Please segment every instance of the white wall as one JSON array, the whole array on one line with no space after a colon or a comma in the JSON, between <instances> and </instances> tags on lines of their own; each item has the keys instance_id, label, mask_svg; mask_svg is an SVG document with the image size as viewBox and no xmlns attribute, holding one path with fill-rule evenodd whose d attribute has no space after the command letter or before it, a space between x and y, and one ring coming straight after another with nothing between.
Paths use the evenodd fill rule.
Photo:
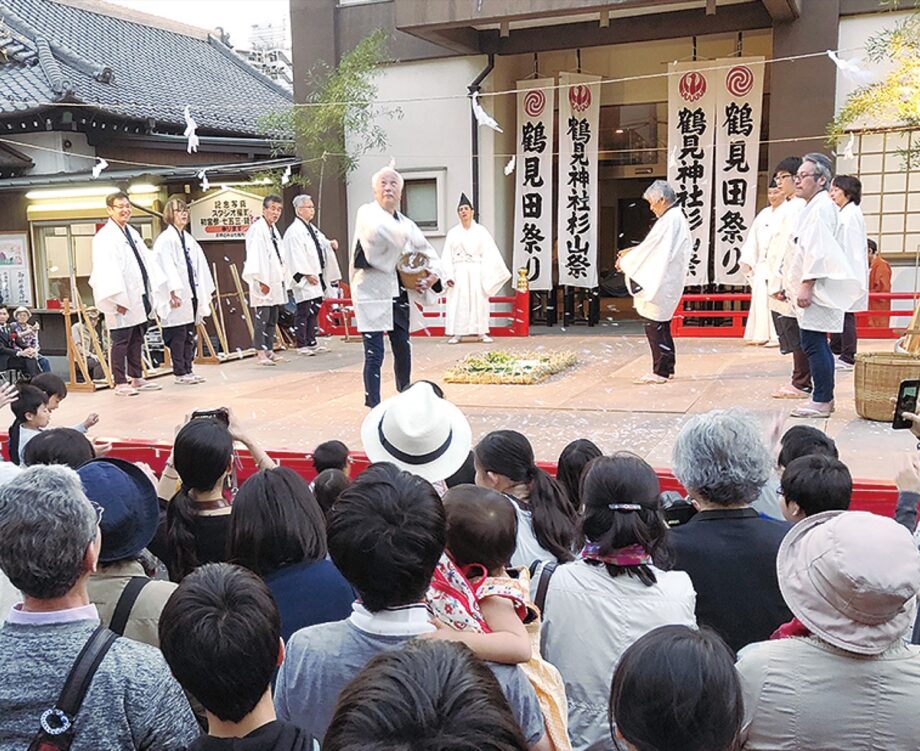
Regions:
<instances>
[{"instance_id":1,"label":"white wall","mask_svg":"<svg viewBox=\"0 0 920 751\"><path fill-rule=\"evenodd\" d=\"M472 190L470 105L466 95L468 86L485 66L487 61L485 55L396 64L386 67L378 80L378 97L380 101L411 98L422 100L399 103L403 117L382 121L389 143L386 154L365 154L357 168L349 177L347 192L350 210L349 233L353 237L355 210L372 199L370 180L372 175L393 158L399 171L411 176L411 171L446 170L445 189L440 197L445 221L444 233L457 223L455 210L462 191L470 195ZM493 202L483 195L480 218L486 227L494 222ZM480 150L491 149L491 130L480 128ZM429 235L428 239L439 253L443 250L444 235ZM456 99L437 100L447 95L461 95ZM487 179L487 169L481 169L484 183ZM485 102L487 110L491 103Z\"/></svg>"},{"instance_id":2,"label":"white wall","mask_svg":"<svg viewBox=\"0 0 920 751\"><path fill-rule=\"evenodd\" d=\"M31 174L55 174L65 172L89 172L95 164L95 149L88 145L85 134L76 132L30 132L32 133L13 134L13 140L19 142L13 147L32 158L36 166L31 170ZM53 153L43 149L50 149L56 152L67 151L70 153ZM65 147L64 141L70 141L71 147ZM30 144L39 148L33 148L21 144ZM79 154L93 157L74 156Z\"/></svg>"}]
</instances>

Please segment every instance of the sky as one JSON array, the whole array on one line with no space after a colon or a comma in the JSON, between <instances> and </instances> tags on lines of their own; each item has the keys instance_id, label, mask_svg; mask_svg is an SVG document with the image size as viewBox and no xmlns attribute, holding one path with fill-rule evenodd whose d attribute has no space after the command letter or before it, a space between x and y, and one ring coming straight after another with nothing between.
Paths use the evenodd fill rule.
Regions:
<instances>
[{"instance_id":1,"label":"sky","mask_svg":"<svg viewBox=\"0 0 920 751\"><path fill-rule=\"evenodd\" d=\"M191 0L107 0L112 3L129 7L139 11L169 18L173 20L208 29L219 26L229 33L233 46L248 47L251 24L280 23L286 17L289 25L289 0Z\"/></svg>"}]
</instances>

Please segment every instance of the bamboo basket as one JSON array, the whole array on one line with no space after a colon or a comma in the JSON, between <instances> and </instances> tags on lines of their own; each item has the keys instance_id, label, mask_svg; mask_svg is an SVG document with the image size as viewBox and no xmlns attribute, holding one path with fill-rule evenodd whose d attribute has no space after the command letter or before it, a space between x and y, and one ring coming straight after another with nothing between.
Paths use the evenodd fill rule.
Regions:
<instances>
[{"instance_id":1,"label":"bamboo basket","mask_svg":"<svg viewBox=\"0 0 920 751\"><path fill-rule=\"evenodd\" d=\"M414 290L418 281L427 278L429 274L428 257L423 253L419 251L404 252L400 257L397 264L397 271L404 287L408 290Z\"/></svg>"},{"instance_id":2,"label":"bamboo basket","mask_svg":"<svg viewBox=\"0 0 920 751\"><path fill-rule=\"evenodd\" d=\"M854 373L856 413L862 418L878 421L892 421L894 414L894 404L891 400L897 398L901 381L911 379L920 379L920 357L907 354L873 352L857 354Z\"/></svg>"}]
</instances>

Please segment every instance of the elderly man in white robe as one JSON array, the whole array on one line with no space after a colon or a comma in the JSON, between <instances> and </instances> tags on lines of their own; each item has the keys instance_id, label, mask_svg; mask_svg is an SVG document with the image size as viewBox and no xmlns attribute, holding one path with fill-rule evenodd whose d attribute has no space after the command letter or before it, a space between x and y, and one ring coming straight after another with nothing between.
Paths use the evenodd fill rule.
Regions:
<instances>
[{"instance_id":1,"label":"elderly man in white robe","mask_svg":"<svg viewBox=\"0 0 920 751\"><path fill-rule=\"evenodd\" d=\"M356 242L350 259L352 292L357 328L363 334L365 405L372 408L380 402L381 368L384 357L383 335L387 332L393 353L396 384L398 392L410 384L411 376L411 356L410 333L425 326L418 304L435 302L442 286L439 279L441 274L440 259L415 223L398 211L404 180L394 169L386 167L374 174L371 181L375 200L358 208L355 226ZM404 253L424 257L424 268L418 272L413 289L406 289L397 271L397 266Z\"/></svg>"},{"instance_id":2,"label":"elderly man in white robe","mask_svg":"<svg viewBox=\"0 0 920 751\"><path fill-rule=\"evenodd\" d=\"M743 337L746 343L754 345L778 346L777 336L769 306L768 283L769 272L767 260L767 256L770 240L777 230L782 206L785 200L782 190L778 187L771 185L768 189L768 206L758 213L754 221L742 247L740 260L742 272L749 281L751 288L751 300L745 330Z\"/></svg>"},{"instance_id":3,"label":"elderly man in white robe","mask_svg":"<svg viewBox=\"0 0 920 751\"><path fill-rule=\"evenodd\" d=\"M259 365L272 366L287 360L274 354L274 341L280 308L288 303L287 273L284 266L281 249L282 239L276 225L282 214L282 198L272 193L263 199L262 216L250 225L245 237L245 260L242 277L249 285L250 304L255 312L253 323L253 343Z\"/></svg>"},{"instance_id":4,"label":"elderly man in white robe","mask_svg":"<svg viewBox=\"0 0 920 751\"><path fill-rule=\"evenodd\" d=\"M793 303L800 331L802 348L808 358L814 387L810 401L791 412L794 417L827 417L834 411L834 358L828 342L828 333L838 333L843 330L844 314L860 297L860 283L836 238L839 219L838 210L828 195L833 173L830 161L824 154L812 153L804 156L795 177L796 195L806 201L793 234L793 244L784 258L782 272L782 295Z\"/></svg>"},{"instance_id":5,"label":"elderly man in white robe","mask_svg":"<svg viewBox=\"0 0 920 751\"><path fill-rule=\"evenodd\" d=\"M160 266L169 281L169 285L177 290L180 306L171 308L160 321L163 331L163 341L169 347L175 382L181 385L203 383L206 379L192 372L197 345L196 329L210 313L210 304L215 287L208 263L201 246L186 229L189 221L189 210L185 201L179 198L173 198L167 201L163 211L163 220L167 226L155 241L153 250Z\"/></svg>"},{"instance_id":6,"label":"elderly man in white robe","mask_svg":"<svg viewBox=\"0 0 920 751\"><path fill-rule=\"evenodd\" d=\"M139 392L160 390L161 386L143 378L142 348L148 323L155 313L165 317L170 307L179 307L178 289L170 289L168 281L138 232L128 224L133 211L128 196L125 192L116 192L106 196L106 206L109 219L93 238L92 247L93 268L89 280L96 306L105 316L111 339L111 363L116 396L136 396Z\"/></svg>"},{"instance_id":7,"label":"elderly man in white robe","mask_svg":"<svg viewBox=\"0 0 920 751\"><path fill-rule=\"evenodd\" d=\"M294 324L295 339L298 353L309 356L328 351L326 347L318 344L316 336L317 318L323 299L331 287L340 281L341 276L335 252L338 248L337 239L330 240L312 223L315 213L315 205L311 196L303 194L295 197L292 202L296 216L284 234L283 243L283 256L286 269L291 276L290 282L296 309Z\"/></svg>"},{"instance_id":8,"label":"elderly man in white robe","mask_svg":"<svg viewBox=\"0 0 920 751\"><path fill-rule=\"evenodd\" d=\"M445 332L450 337L448 344L458 344L463 336L477 336L481 342L488 343L494 341L489 336L490 298L512 277L490 233L474 220L474 209L466 194L461 194L457 212L461 222L448 232L441 259L442 265L442 278L447 287Z\"/></svg>"},{"instance_id":9,"label":"elderly man in white robe","mask_svg":"<svg viewBox=\"0 0 920 751\"><path fill-rule=\"evenodd\" d=\"M855 313L868 310L869 296L868 238L864 216L860 207L862 185L859 179L851 175L837 175L833 180L828 194L839 210L839 217L837 239L860 283L860 297L845 313L843 330L841 334L832 334L830 343L831 349L836 358L836 370L848 371L854 368L858 340Z\"/></svg>"},{"instance_id":10,"label":"elderly man in white robe","mask_svg":"<svg viewBox=\"0 0 920 751\"><path fill-rule=\"evenodd\" d=\"M645 240L635 247L620 251L616 267L624 273L628 289L633 296L635 309L645 321L645 331L651 351L653 366L652 372L635 380L640 385L665 384L675 373L676 353L670 327L672 318L682 296L691 256L692 242L688 222L679 206L673 189L665 180L655 180L643 195L657 219Z\"/></svg>"}]
</instances>

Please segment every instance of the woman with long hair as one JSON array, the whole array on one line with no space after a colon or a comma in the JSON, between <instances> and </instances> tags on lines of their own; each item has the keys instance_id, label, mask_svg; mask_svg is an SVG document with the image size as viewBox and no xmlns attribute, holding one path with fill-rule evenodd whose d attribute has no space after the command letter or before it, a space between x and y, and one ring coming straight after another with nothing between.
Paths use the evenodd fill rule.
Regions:
<instances>
[{"instance_id":1,"label":"woman with long hair","mask_svg":"<svg viewBox=\"0 0 920 751\"><path fill-rule=\"evenodd\" d=\"M572 504L577 508L581 507L580 489L581 479L585 468L592 459L602 456L602 452L595 443L587 439L576 439L565 446L558 459L556 476L559 483L566 492Z\"/></svg>"},{"instance_id":2,"label":"woman with long hair","mask_svg":"<svg viewBox=\"0 0 920 751\"><path fill-rule=\"evenodd\" d=\"M536 466L532 446L525 436L518 432L509 430L499 430L487 434L474 449L476 484L502 492L513 503L518 519L517 546L509 564L513 566L529 566L536 560L565 562L573 559L577 530L577 510L555 479Z\"/></svg>"},{"instance_id":3,"label":"woman with long hair","mask_svg":"<svg viewBox=\"0 0 920 751\"><path fill-rule=\"evenodd\" d=\"M170 499L166 505L164 550L152 550L166 563L171 580L178 582L187 574L204 563L226 561L231 507L225 492L227 481L233 470L233 446L235 440L244 444L260 469L274 469L275 463L252 439L242 432L229 410L225 410L227 421L215 416L193 418L178 431L172 451L160 480L158 496ZM175 491L177 480L180 487Z\"/></svg>"},{"instance_id":4,"label":"woman with long hair","mask_svg":"<svg viewBox=\"0 0 920 751\"><path fill-rule=\"evenodd\" d=\"M688 574L669 570L668 529L659 506L659 484L655 472L641 457L625 452L592 460L585 469L581 485L584 514L581 525L584 545L576 560L553 569L544 565L533 580L532 593L542 587L546 597L540 605L543 613L542 645L544 658L556 666L562 674L569 703L569 729L574 750L585 749L608 737L606 698L612 672L626 648L646 632L661 625L674 623L695 626L695 593Z\"/></svg>"},{"instance_id":5,"label":"woman with long hair","mask_svg":"<svg viewBox=\"0 0 920 751\"><path fill-rule=\"evenodd\" d=\"M325 517L306 481L290 468L278 467L252 476L243 483L234 501L230 522L228 552L230 562L246 567L264 579L277 603L281 617L282 637L286 640L298 629L321 623L343 620L349 616L355 593L327 556Z\"/></svg>"}]
</instances>

